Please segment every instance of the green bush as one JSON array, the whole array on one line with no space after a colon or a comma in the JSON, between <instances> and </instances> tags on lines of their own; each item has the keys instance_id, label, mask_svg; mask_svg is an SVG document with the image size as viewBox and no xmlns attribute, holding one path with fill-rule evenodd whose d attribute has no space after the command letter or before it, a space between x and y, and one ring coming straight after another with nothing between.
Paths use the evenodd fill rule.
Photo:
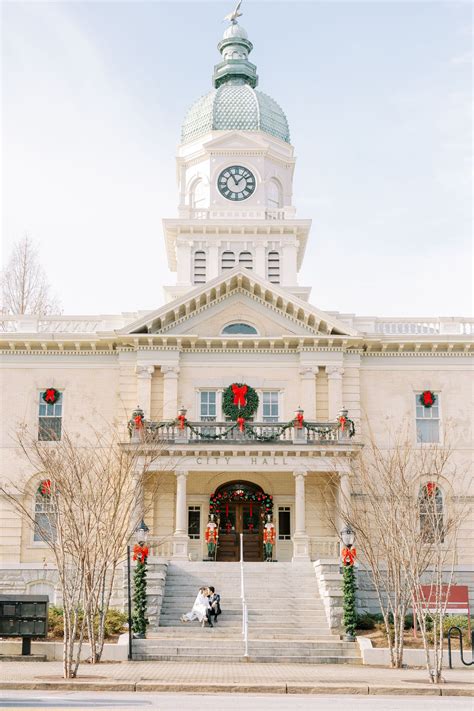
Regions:
<instances>
[{"instance_id":1,"label":"green bush","mask_svg":"<svg viewBox=\"0 0 474 711\"><path fill-rule=\"evenodd\" d=\"M357 615L357 630L373 630L377 624L370 613L363 613Z\"/></svg>"},{"instance_id":2,"label":"green bush","mask_svg":"<svg viewBox=\"0 0 474 711\"><path fill-rule=\"evenodd\" d=\"M127 620L127 614L114 609L109 609L106 616L105 625L105 638L107 639L121 633ZM63 609L55 606L49 606L48 623L48 636L51 638L59 638L63 637L64 631ZM83 615L82 610L79 614L79 625L82 620ZM95 627L97 630L98 624L98 615L95 620ZM87 639L87 630L86 637Z\"/></svg>"},{"instance_id":3,"label":"green bush","mask_svg":"<svg viewBox=\"0 0 474 711\"><path fill-rule=\"evenodd\" d=\"M468 641L468 628L469 628L467 615L451 615L445 617L443 621L443 631L446 638L450 628L454 626L458 627L462 630L463 641Z\"/></svg>"}]
</instances>

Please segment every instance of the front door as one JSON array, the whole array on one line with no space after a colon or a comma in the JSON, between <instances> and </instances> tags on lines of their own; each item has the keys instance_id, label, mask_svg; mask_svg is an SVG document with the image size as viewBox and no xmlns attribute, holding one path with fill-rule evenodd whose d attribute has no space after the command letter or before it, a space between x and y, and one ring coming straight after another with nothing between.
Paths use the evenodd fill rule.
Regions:
<instances>
[{"instance_id":1,"label":"front door","mask_svg":"<svg viewBox=\"0 0 474 711\"><path fill-rule=\"evenodd\" d=\"M254 562L263 561L263 526L260 511L260 506L254 503L242 502L229 502L220 517L219 540L217 551L217 561L235 562L240 561L240 534L243 533L243 561Z\"/></svg>"}]
</instances>

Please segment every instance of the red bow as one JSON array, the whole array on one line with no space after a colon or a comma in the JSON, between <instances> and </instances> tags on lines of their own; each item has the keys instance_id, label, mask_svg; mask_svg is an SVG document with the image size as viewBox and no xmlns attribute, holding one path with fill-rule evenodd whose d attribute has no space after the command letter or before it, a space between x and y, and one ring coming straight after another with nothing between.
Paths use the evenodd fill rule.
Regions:
<instances>
[{"instance_id":1,"label":"red bow","mask_svg":"<svg viewBox=\"0 0 474 711\"><path fill-rule=\"evenodd\" d=\"M184 415L179 415L177 418L180 424L179 423L179 427L182 431L184 429L186 418Z\"/></svg>"},{"instance_id":2,"label":"red bow","mask_svg":"<svg viewBox=\"0 0 474 711\"><path fill-rule=\"evenodd\" d=\"M354 564L356 557L356 549L354 548L347 548L347 547L343 549L341 553L343 565L351 566Z\"/></svg>"},{"instance_id":3,"label":"red bow","mask_svg":"<svg viewBox=\"0 0 474 711\"><path fill-rule=\"evenodd\" d=\"M139 544L135 544L133 551L133 559L134 561L138 560L140 562L145 563L149 553L149 550L147 546L142 546Z\"/></svg>"},{"instance_id":4,"label":"red bow","mask_svg":"<svg viewBox=\"0 0 474 711\"><path fill-rule=\"evenodd\" d=\"M299 429L303 427L304 418L303 414L299 413L298 413L295 418L295 427Z\"/></svg>"},{"instance_id":5,"label":"red bow","mask_svg":"<svg viewBox=\"0 0 474 711\"><path fill-rule=\"evenodd\" d=\"M248 530L252 532L254 528L254 524L250 522L248 525Z\"/></svg>"},{"instance_id":6,"label":"red bow","mask_svg":"<svg viewBox=\"0 0 474 711\"><path fill-rule=\"evenodd\" d=\"M422 393L422 397L424 406L432 406L434 402L433 395L430 391L425 391Z\"/></svg>"},{"instance_id":7,"label":"red bow","mask_svg":"<svg viewBox=\"0 0 474 711\"><path fill-rule=\"evenodd\" d=\"M247 393L248 389L247 385L238 386L237 384L232 384L232 391L234 395L234 399L233 404L239 407L245 407L246 403L245 397Z\"/></svg>"},{"instance_id":8,"label":"red bow","mask_svg":"<svg viewBox=\"0 0 474 711\"><path fill-rule=\"evenodd\" d=\"M56 390L53 388L51 388L46 390L44 397L44 399L46 402L54 404L56 400Z\"/></svg>"},{"instance_id":9,"label":"red bow","mask_svg":"<svg viewBox=\"0 0 474 711\"><path fill-rule=\"evenodd\" d=\"M245 421L246 420L242 417L238 417L237 419L237 423L239 426L239 431L242 432L244 431Z\"/></svg>"},{"instance_id":10,"label":"red bow","mask_svg":"<svg viewBox=\"0 0 474 711\"><path fill-rule=\"evenodd\" d=\"M436 492L437 488L437 484L434 482L427 482L425 486L426 492L429 497L433 496Z\"/></svg>"},{"instance_id":11,"label":"red bow","mask_svg":"<svg viewBox=\"0 0 474 711\"><path fill-rule=\"evenodd\" d=\"M232 528L232 525L230 521L227 521L226 525L226 529L227 533L231 533L230 532Z\"/></svg>"},{"instance_id":12,"label":"red bow","mask_svg":"<svg viewBox=\"0 0 474 711\"><path fill-rule=\"evenodd\" d=\"M344 432L345 425L347 421L347 418L344 416L340 416L338 419L339 423L341 427L341 431Z\"/></svg>"},{"instance_id":13,"label":"red bow","mask_svg":"<svg viewBox=\"0 0 474 711\"><path fill-rule=\"evenodd\" d=\"M41 482L40 487L40 492L43 496L47 496L51 495L51 481L49 480L45 480Z\"/></svg>"},{"instance_id":14,"label":"red bow","mask_svg":"<svg viewBox=\"0 0 474 711\"><path fill-rule=\"evenodd\" d=\"M136 429L141 429L143 425L143 419L141 415L137 415L134 419Z\"/></svg>"}]
</instances>

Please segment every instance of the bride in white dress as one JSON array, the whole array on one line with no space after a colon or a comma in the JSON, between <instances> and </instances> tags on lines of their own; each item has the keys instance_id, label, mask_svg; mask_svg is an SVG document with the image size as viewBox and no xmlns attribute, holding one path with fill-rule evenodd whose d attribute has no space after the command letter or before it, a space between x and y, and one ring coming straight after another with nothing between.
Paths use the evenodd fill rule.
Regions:
<instances>
[{"instance_id":1,"label":"bride in white dress","mask_svg":"<svg viewBox=\"0 0 474 711\"><path fill-rule=\"evenodd\" d=\"M196 619L204 626L204 624L207 619L207 610L209 609L210 605L208 598L209 592L209 588L203 587L199 589L199 590L191 612L182 615L180 619L181 622L190 622Z\"/></svg>"}]
</instances>

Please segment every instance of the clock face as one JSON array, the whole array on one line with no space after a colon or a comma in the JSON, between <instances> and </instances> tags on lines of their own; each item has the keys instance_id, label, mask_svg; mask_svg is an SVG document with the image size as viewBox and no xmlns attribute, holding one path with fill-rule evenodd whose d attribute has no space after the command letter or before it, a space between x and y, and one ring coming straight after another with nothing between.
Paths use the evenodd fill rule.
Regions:
<instances>
[{"instance_id":1,"label":"clock face","mask_svg":"<svg viewBox=\"0 0 474 711\"><path fill-rule=\"evenodd\" d=\"M229 200L238 201L244 200L251 196L255 190L256 186L255 178L251 171L244 167L240 166L230 166L219 173L218 182L218 188L220 193Z\"/></svg>"}]
</instances>

